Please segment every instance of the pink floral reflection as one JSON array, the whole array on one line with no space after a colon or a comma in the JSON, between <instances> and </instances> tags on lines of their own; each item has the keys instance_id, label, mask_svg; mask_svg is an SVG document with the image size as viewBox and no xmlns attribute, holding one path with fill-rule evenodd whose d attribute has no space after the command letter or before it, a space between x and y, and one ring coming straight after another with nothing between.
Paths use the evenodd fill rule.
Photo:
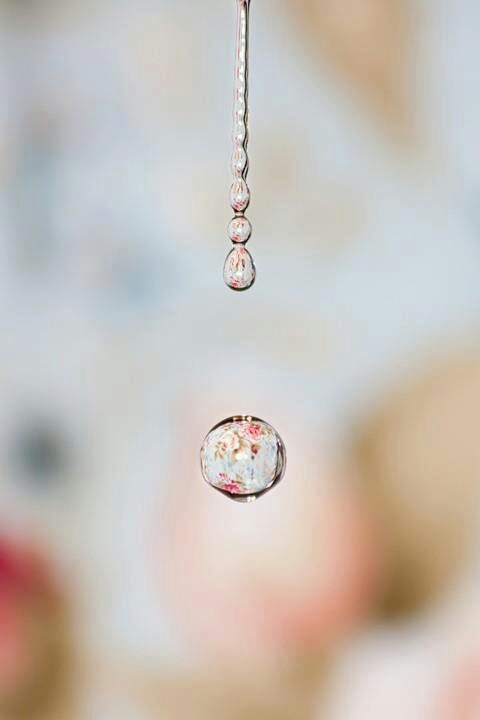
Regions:
<instances>
[{"instance_id":1,"label":"pink floral reflection","mask_svg":"<svg viewBox=\"0 0 480 720\"><path fill-rule=\"evenodd\" d=\"M220 481L221 481L221 485L222 489L232 493L242 493L242 487L225 473L221 472L218 476Z\"/></svg>"},{"instance_id":2,"label":"pink floral reflection","mask_svg":"<svg viewBox=\"0 0 480 720\"><path fill-rule=\"evenodd\" d=\"M253 423L249 423L246 427L246 433L251 439L256 440L260 439L262 436L262 432L261 427L257 424Z\"/></svg>"}]
</instances>

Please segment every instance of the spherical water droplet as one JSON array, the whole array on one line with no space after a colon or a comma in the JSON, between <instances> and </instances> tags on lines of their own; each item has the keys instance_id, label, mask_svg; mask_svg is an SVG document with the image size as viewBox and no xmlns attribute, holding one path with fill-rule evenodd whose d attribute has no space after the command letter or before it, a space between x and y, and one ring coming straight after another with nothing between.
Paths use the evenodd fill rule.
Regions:
<instances>
[{"instance_id":1,"label":"spherical water droplet","mask_svg":"<svg viewBox=\"0 0 480 720\"><path fill-rule=\"evenodd\" d=\"M229 222L228 231L229 237L233 243L245 243L251 238L252 228L250 221L246 217L243 216L239 217L235 217Z\"/></svg>"},{"instance_id":2,"label":"spherical water droplet","mask_svg":"<svg viewBox=\"0 0 480 720\"><path fill-rule=\"evenodd\" d=\"M228 287L237 291L243 291L248 289L253 285L256 275L256 269L252 257L246 248L242 245L238 245L231 250L226 259L224 267L224 280Z\"/></svg>"},{"instance_id":3,"label":"spherical water droplet","mask_svg":"<svg viewBox=\"0 0 480 720\"><path fill-rule=\"evenodd\" d=\"M241 502L251 502L273 488L283 477L286 465L286 454L283 442L274 428L263 420L250 416L234 416L223 421L212 428L203 442L200 453L202 474L207 483L232 499Z\"/></svg>"},{"instance_id":4,"label":"spherical water droplet","mask_svg":"<svg viewBox=\"0 0 480 720\"><path fill-rule=\"evenodd\" d=\"M230 197L231 207L238 212L242 212L246 210L249 204L250 198L250 192L248 186L243 178L237 178L232 185L230 193Z\"/></svg>"}]
</instances>

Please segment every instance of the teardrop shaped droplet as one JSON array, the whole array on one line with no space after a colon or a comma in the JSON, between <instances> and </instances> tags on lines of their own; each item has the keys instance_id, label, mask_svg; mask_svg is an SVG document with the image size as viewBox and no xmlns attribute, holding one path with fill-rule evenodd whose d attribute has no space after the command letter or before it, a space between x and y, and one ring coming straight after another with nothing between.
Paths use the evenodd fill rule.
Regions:
<instances>
[{"instance_id":1,"label":"teardrop shaped droplet","mask_svg":"<svg viewBox=\"0 0 480 720\"><path fill-rule=\"evenodd\" d=\"M286 452L282 439L272 426L259 418L243 415L229 418L219 423L210 430L201 447L201 466L203 477L207 483L231 499L241 502L250 502L264 494L278 484L283 477L286 465Z\"/></svg>"},{"instance_id":2,"label":"teardrop shaped droplet","mask_svg":"<svg viewBox=\"0 0 480 720\"><path fill-rule=\"evenodd\" d=\"M243 178L237 178L231 186L230 197L230 201L232 209L237 212L241 212L245 211L249 204L250 200L250 192L246 182Z\"/></svg>"},{"instance_id":3,"label":"teardrop shaped droplet","mask_svg":"<svg viewBox=\"0 0 480 720\"><path fill-rule=\"evenodd\" d=\"M234 290L239 291L247 290L253 285L256 275L256 271L253 259L248 250L242 246L236 246L231 250L226 259L224 267L224 280L228 287Z\"/></svg>"}]
</instances>

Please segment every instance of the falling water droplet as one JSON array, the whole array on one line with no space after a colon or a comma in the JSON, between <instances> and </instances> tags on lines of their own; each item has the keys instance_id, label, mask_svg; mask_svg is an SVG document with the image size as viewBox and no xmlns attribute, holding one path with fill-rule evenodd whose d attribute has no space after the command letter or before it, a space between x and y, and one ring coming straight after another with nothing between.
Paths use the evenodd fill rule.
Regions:
<instances>
[{"instance_id":1,"label":"falling water droplet","mask_svg":"<svg viewBox=\"0 0 480 720\"><path fill-rule=\"evenodd\" d=\"M250 221L244 215L239 217L235 217L229 222L228 231L229 237L233 243L246 243L250 238L252 231L252 227Z\"/></svg>"},{"instance_id":2,"label":"falling water droplet","mask_svg":"<svg viewBox=\"0 0 480 720\"><path fill-rule=\"evenodd\" d=\"M254 283L256 275L256 269L252 257L247 249L241 245L233 248L227 256L224 267L224 280L228 287L237 291L243 291L249 289Z\"/></svg>"},{"instance_id":3,"label":"falling water droplet","mask_svg":"<svg viewBox=\"0 0 480 720\"><path fill-rule=\"evenodd\" d=\"M263 420L250 416L234 416L223 421L212 428L203 442L200 453L202 474L207 483L230 498L240 502L250 502L256 499L278 484L283 477L286 465L286 454L283 442L274 428Z\"/></svg>"}]
</instances>

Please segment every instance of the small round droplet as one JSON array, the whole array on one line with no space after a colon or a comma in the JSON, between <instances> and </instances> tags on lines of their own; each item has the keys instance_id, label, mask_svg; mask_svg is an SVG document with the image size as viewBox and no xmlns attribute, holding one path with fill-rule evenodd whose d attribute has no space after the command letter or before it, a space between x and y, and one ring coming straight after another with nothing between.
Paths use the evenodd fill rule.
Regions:
<instances>
[{"instance_id":1,"label":"small round droplet","mask_svg":"<svg viewBox=\"0 0 480 720\"><path fill-rule=\"evenodd\" d=\"M235 148L232 159L232 168L234 173L242 174L246 168L248 160L246 152L243 146L240 146Z\"/></svg>"},{"instance_id":2,"label":"small round droplet","mask_svg":"<svg viewBox=\"0 0 480 720\"><path fill-rule=\"evenodd\" d=\"M202 475L207 483L231 499L241 502L251 502L273 488L283 477L286 465L286 454L283 441L272 426L258 418L243 415L231 417L214 426L207 435L202 445L200 454Z\"/></svg>"},{"instance_id":3,"label":"small round droplet","mask_svg":"<svg viewBox=\"0 0 480 720\"><path fill-rule=\"evenodd\" d=\"M246 248L242 245L238 245L231 250L226 259L224 267L224 280L228 287L237 291L243 291L248 289L253 285L256 275L256 269L252 257Z\"/></svg>"},{"instance_id":4,"label":"small round droplet","mask_svg":"<svg viewBox=\"0 0 480 720\"><path fill-rule=\"evenodd\" d=\"M251 238L252 228L250 221L244 216L235 217L229 222L228 231L229 237L233 243L245 243Z\"/></svg>"},{"instance_id":5,"label":"small round droplet","mask_svg":"<svg viewBox=\"0 0 480 720\"><path fill-rule=\"evenodd\" d=\"M230 193L230 201L232 209L238 212L242 212L246 210L249 204L250 198L250 192L246 182L243 178L237 178L232 185Z\"/></svg>"}]
</instances>

